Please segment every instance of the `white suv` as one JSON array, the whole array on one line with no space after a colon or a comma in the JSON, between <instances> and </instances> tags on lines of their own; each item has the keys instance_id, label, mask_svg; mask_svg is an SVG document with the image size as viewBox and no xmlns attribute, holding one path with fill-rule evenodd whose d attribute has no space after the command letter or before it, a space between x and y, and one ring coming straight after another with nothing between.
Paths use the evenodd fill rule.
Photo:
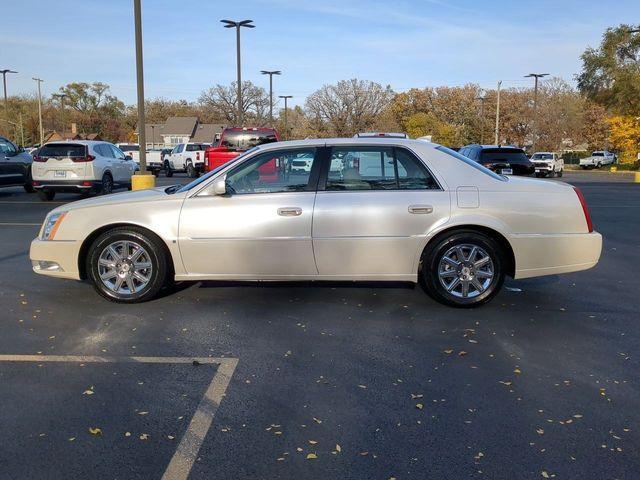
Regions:
<instances>
[{"instance_id":1,"label":"white suv","mask_svg":"<svg viewBox=\"0 0 640 480\"><path fill-rule=\"evenodd\" d=\"M122 151L110 143L99 141L71 141L48 143L42 146L33 157L32 172L33 186L43 200L50 201L55 197L56 192L72 192L85 194L96 193L107 194L117 187L124 187L131 188L131 177L135 170L135 164L130 156L126 156Z\"/></svg>"},{"instance_id":2,"label":"white suv","mask_svg":"<svg viewBox=\"0 0 640 480\"><path fill-rule=\"evenodd\" d=\"M553 152L535 152L530 159L533 164L534 164L536 177L546 176L551 177L555 176L562 177L564 169L564 160L557 154Z\"/></svg>"}]
</instances>

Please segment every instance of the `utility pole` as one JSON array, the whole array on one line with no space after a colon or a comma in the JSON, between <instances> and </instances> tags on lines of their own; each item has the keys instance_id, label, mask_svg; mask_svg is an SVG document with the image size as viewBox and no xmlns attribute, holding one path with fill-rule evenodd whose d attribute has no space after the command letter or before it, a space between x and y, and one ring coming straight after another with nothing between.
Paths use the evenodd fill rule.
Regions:
<instances>
[{"instance_id":1,"label":"utility pole","mask_svg":"<svg viewBox=\"0 0 640 480\"><path fill-rule=\"evenodd\" d=\"M14 74L18 73L18 72L10 70L11 69L2 69L4 70L0 70L0 74L1 72L3 76L4 98L5 115L7 120L8 120L8 99L7 92L6 75L9 74Z\"/></svg>"},{"instance_id":2,"label":"utility pole","mask_svg":"<svg viewBox=\"0 0 640 480\"><path fill-rule=\"evenodd\" d=\"M287 112L288 108L287 107L287 100L294 97L291 95L282 95L278 98L283 98L285 103L284 112L284 124L285 136L285 140L288 140L289 135L288 134Z\"/></svg>"},{"instance_id":3,"label":"utility pole","mask_svg":"<svg viewBox=\"0 0 640 480\"><path fill-rule=\"evenodd\" d=\"M42 103L41 88L41 84L43 80L37 77L34 77L33 80L37 82L38 90L38 100L39 122L40 145L42 146L44 139L43 127L42 112Z\"/></svg>"},{"instance_id":4,"label":"utility pole","mask_svg":"<svg viewBox=\"0 0 640 480\"><path fill-rule=\"evenodd\" d=\"M241 69L241 58L240 35L240 30L242 27L251 28L255 28L255 25L252 24L253 20L244 20L239 22L228 20L221 20L225 28L236 28L237 58L237 98L238 118L239 126L243 126L243 113L242 92Z\"/></svg>"},{"instance_id":5,"label":"utility pole","mask_svg":"<svg viewBox=\"0 0 640 480\"><path fill-rule=\"evenodd\" d=\"M484 103L486 99L486 92L483 90L481 90L476 98L476 100L480 100L481 104L480 109L480 130L481 128L480 137L480 144L484 144L484 132L485 128L484 109Z\"/></svg>"},{"instance_id":6,"label":"utility pole","mask_svg":"<svg viewBox=\"0 0 640 480\"><path fill-rule=\"evenodd\" d=\"M63 94L54 94L50 95L54 98L57 98L60 102L61 108L62 134L63 138L64 137L65 129L65 105L64 100L67 96L68 95L61 93Z\"/></svg>"},{"instance_id":7,"label":"utility pole","mask_svg":"<svg viewBox=\"0 0 640 480\"><path fill-rule=\"evenodd\" d=\"M495 145L499 145L499 132L500 110L500 94L502 81L500 80L497 85L497 98L496 109L495 132Z\"/></svg>"},{"instance_id":8,"label":"utility pole","mask_svg":"<svg viewBox=\"0 0 640 480\"><path fill-rule=\"evenodd\" d=\"M150 127L152 131L152 149L155 148L155 129L156 125L154 124L150 124Z\"/></svg>"},{"instance_id":9,"label":"utility pole","mask_svg":"<svg viewBox=\"0 0 640 480\"><path fill-rule=\"evenodd\" d=\"M535 153L535 148L537 137L537 111L538 89L538 79L550 75L547 73L531 73L523 77L527 78L534 77L534 111L533 128L532 130L533 134L532 143L532 152L530 153Z\"/></svg>"},{"instance_id":10,"label":"utility pole","mask_svg":"<svg viewBox=\"0 0 640 480\"><path fill-rule=\"evenodd\" d=\"M147 175L146 164L146 149L145 120L145 108L144 85L143 62L142 30L141 11L141 0L134 0L135 43L136 57L137 89L138 130L139 155L140 169L140 175Z\"/></svg>"},{"instance_id":11,"label":"utility pole","mask_svg":"<svg viewBox=\"0 0 640 480\"><path fill-rule=\"evenodd\" d=\"M281 75L282 71L271 71L261 70L261 74L265 75L269 75L269 87L270 107L269 114L270 122L270 126L273 127L273 85L272 81L273 75Z\"/></svg>"}]
</instances>

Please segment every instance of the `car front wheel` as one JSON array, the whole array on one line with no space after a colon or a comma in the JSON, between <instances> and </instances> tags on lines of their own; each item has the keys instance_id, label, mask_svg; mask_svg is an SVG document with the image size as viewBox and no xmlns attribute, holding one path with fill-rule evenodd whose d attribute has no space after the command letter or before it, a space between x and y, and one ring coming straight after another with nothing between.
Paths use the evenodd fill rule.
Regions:
<instances>
[{"instance_id":1,"label":"car front wheel","mask_svg":"<svg viewBox=\"0 0 640 480\"><path fill-rule=\"evenodd\" d=\"M492 299L499 291L504 281L504 267L503 254L499 244L490 237L478 232L470 231L460 231L439 240L424 252L422 263L422 277L427 293L439 302L447 305L459 307L474 307L485 303Z\"/></svg>"},{"instance_id":2,"label":"car front wheel","mask_svg":"<svg viewBox=\"0 0 640 480\"><path fill-rule=\"evenodd\" d=\"M168 269L167 260L163 253L163 248L159 241L143 230L133 227L121 227L105 232L96 239L92 245L87 260L86 270L97 292L104 297L112 301L122 303L137 303L149 300L155 297L165 283Z\"/></svg>"}]
</instances>

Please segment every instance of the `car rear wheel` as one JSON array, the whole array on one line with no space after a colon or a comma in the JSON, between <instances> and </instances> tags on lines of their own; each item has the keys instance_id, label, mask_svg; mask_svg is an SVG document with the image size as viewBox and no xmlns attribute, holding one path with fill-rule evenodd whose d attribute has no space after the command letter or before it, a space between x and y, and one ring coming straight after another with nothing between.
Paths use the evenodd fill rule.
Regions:
<instances>
[{"instance_id":1,"label":"car rear wheel","mask_svg":"<svg viewBox=\"0 0 640 480\"><path fill-rule=\"evenodd\" d=\"M557 177L562 177L563 175L563 169L559 170L557 173Z\"/></svg>"},{"instance_id":2,"label":"car rear wheel","mask_svg":"<svg viewBox=\"0 0 640 480\"><path fill-rule=\"evenodd\" d=\"M197 172L195 168L191 162L189 160L189 163L187 163L186 172L188 177L192 178L196 178L197 176Z\"/></svg>"},{"instance_id":3,"label":"car rear wheel","mask_svg":"<svg viewBox=\"0 0 640 480\"><path fill-rule=\"evenodd\" d=\"M96 239L92 245L87 260L86 270L97 292L104 297L112 301L120 303L137 303L146 301L155 297L165 283L168 269L167 260L163 253L163 248L159 241L141 229L133 227L122 227L105 232Z\"/></svg>"},{"instance_id":4,"label":"car rear wheel","mask_svg":"<svg viewBox=\"0 0 640 480\"><path fill-rule=\"evenodd\" d=\"M113 179L111 175L109 173L105 173L102 178L102 183L101 192L99 192L103 195L111 194L113 191Z\"/></svg>"},{"instance_id":5,"label":"car rear wheel","mask_svg":"<svg viewBox=\"0 0 640 480\"><path fill-rule=\"evenodd\" d=\"M504 281L504 267L503 254L499 244L491 238L481 233L472 231L459 231L436 241L423 255L421 274L427 293L439 302L447 305L466 308L478 306L491 300L499 291Z\"/></svg>"},{"instance_id":6,"label":"car rear wheel","mask_svg":"<svg viewBox=\"0 0 640 480\"><path fill-rule=\"evenodd\" d=\"M31 168L29 168L25 182L24 186L24 190L28 193L32 193L35 192L33 185L32 175Z\"/></svg>"},{"instance_id":7,"label":"car rear wheel","mask_svg":"<svg viewBox=\"0 0 640 480\"><path fill-rule=\"evenodd\" d=\"M164 164L164 168L166 177L170 177L169 178L173 176L173 172L170 165L168 161L165 160Z\"/></svg>"},{"instance_id":8,"label":"car rear wheel","mask_svg":"<svg viewBox=\"0 0 640 480\"><path fill-rule=\"evenodd\" d=\"M46 190L40 190L37 192L40 199L44 201L52 201L55 197L55 193L54 191Z\"/></svg>"}]
</instances>

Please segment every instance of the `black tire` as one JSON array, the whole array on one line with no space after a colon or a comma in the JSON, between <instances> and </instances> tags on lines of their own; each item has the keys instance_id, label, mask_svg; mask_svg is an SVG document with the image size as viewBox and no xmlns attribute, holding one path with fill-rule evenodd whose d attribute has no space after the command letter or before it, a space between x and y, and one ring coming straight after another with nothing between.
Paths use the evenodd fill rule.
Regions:
<instances>
[{"instance_id":1,"label":"black tire","mask_svg":"<svg viewBox=\"0 0 640 480\"><path fill-rule=\"evenodd\" d=\"M164 168L166 177L170 177L169 178L173 176L173 171L168 161L166 159L164 163Z\"/></svg>"},{"instance_id":2,"label":"black tire","mask_svg":"<svg viewBox=\"0 0 640 480\"><path fill-rule=\"evenodd\" d=\"M199 175L198 174L195 168L190 160L187 160L186 171L188 177L191 178L195 178Z\"/></svg>"},{"instance_id":3,"label":"black tire","mask_svg":"<svg viewBox=\"0 0 640 480\"><path fill-rule=\"evenodd\" d=\"M434 240L424 251L421 264L421 276L426 292L437 301L445 305L464 308L472 308L488 302L500 291L505 277L505 264L504 255L499 244L489 236L475 231L465 231L461 230ZM441 281L439 272L441 263L445 265L443 258L448 251L455 250L456 246L462 248L463 261L458 274L458 270L454 270L452 266L446 267L453 273ZM465 274L472 274L466 278L474 279L475 273L482 271L484 273L490 271L492 265L492 276L479 283L484 287L481 291L468 283L468 297L463 297L461 277ZM484 252L490 259L490 263L477 269L471 266L473 262L468 261L473 246L478 247L474 259ZM459 284L449 291L445 286L446 278L451 278L450 285L458 278ZM466 267L472 271L461 270ZM458 285L460 289L458 293Z\"/></svg>"},{"instance_id":4,"label":"black tire","mask_svg":"<svg viewBox=\"0 0 640 480\"><path fill-rule=\"evenodd\" d=\"M86 270L95 290L102 296L111 301L119 303L139 303L153 299L165 284L169 267L161 241L142 228L132 227L118 227L103 233L94 241L89 250L89 254L86 260ZM107 286L101 279L98 262L102 253L110 245L120 241L126 241L133 242L144 248L151 266L149 280L145 286L134 293L127 293L117 292Z\"/></svg>"},{"instance_id":5,"label":"black tire","mask_svg":"<svg viewBox=\"0 0 640 480\"><path fill-rule=\"evenodd\" d=\"M31 168L29 168L28 171L24 186L23 185L24 190L28 193L34 193L35 191L34 186L33 188L32 177Z\"/></svg>"},{"instance_id":6,"label":"black tire","mask_svg":"<svg viewBox=\"0 0 640 480\"><path fill-rule=\"evenodd\" d=\"M40 199L44 201L52 201L55 197L55 193L54 191L46 190L40 190L37 192Z\"/></svg>"},{"instance_id":7,"label":"black tire","mask_svg":"<svg viewBox=\"0 0 640 480\"><path fill-rule=\"evenodd\" d=\"M105 195L111 194L113 191L114 186L113 179L110 173L107 172L103 174L101 187L100 194Z\"/></svg>"},{"instance_id":8,"label":"black tire","mask_svg":"<svg viewBox=\"0 0 640 480\"><path fill-rule=\"evenodd\" d=\"M602 166L601 162L600 164L599 162L596 166L597 169L600 169Z\"/></svg>"},{"instance_id":9,"label":"black tire","mask_svg":"<svg viewBox=\"0 0 640 480\"><path fill-rule=\"evenodd\" d=\"M540 178L541 178L542 174L540 173L535 173L535 177Z\"/></svg>"},{"instance_id":10,"label":"black tire","mask_svg":"<svg viewBox=\"0 0 640 480\"><path fill-rule=\"evenodd\" d=\"M557 177L559 178L563 176L563 169L559 170L557 173Z\"/></svg>"}]
</instances>

